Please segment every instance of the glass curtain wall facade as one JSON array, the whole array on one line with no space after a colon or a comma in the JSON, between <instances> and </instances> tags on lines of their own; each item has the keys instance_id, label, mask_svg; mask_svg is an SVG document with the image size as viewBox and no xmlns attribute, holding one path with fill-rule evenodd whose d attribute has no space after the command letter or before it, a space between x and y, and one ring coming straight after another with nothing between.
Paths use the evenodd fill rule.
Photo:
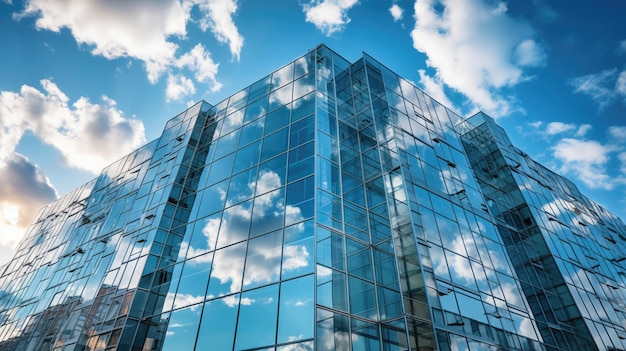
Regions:
<instances>
[{"instance_id":1,"label":"glass curtain wall facade","mask_svg":"<svg viewBox=\"0 0 626 351\"><path fill-rule=\"evenodd\" d=\"M626 226L620 220L581 194L572 183L541 166L510 144L504 132L484 114L463 119L366 54L352 64L322 44L301 57L215 105L201 102L168 121L162 136L106 168L100 176L42 209L21 243L14 260L0 269L0 350L580 350L626 350L624 291Z\"/></svg>"},{"instance_id":2,"label":"glass curtain wall facade","mask_svg":"<svg viewBox=\"0 0 626 351\"><path fill-rule=\"evenodd\" d=\"M624 350L624 334L625 308L624 282L626 253L626 229L622 221L580 193L574 184L532 160L522 151L512 145L503 129L487 116L481 113L470 118L461 126L463 143L490 210L498 222L498 228L522 285L522 289L534 315L541 335L548 345L565 349L594 350Z\"/></svg>"}]
</instances>

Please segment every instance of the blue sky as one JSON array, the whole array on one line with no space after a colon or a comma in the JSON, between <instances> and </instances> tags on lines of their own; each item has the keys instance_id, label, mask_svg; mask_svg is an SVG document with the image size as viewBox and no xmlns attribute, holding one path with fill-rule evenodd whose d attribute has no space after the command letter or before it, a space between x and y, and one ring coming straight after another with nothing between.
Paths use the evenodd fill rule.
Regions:
<instances>
[{"instance_id":1,"label":"blue sky","mask_svg":"<svg viewBox=\"0 0 626 351\"><path fill-rule=\"evenodd\" d=\"M349 60L358 60L363 50L465 117L480 109L497 119L516 145L547 166L573 180L583 192L622 218L626 217L626 27L623 23L626 3L618 0L606 0L601 2L528 0L497 1L479 0L161 0L111 1L103 0L31 1L0 0L0 212L0 264L8 261L24 231L40 207L89 180L111 162L160 135L166 120L200 99L216 103L323 42Z\"/></svg>"}]
</instances>

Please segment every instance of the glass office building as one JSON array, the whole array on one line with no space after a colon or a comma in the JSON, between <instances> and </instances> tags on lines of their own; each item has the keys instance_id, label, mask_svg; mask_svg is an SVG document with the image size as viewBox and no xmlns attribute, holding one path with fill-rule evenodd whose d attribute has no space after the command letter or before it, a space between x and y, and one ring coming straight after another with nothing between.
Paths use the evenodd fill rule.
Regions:
<instances>
[{"instance_id":1,"label":"glass office building","mask_svg":"<svg viewBox=\"0 0 626 351\"><path fill-rule=\"evenodd\" d=\"M200 102L169 121L160 137L104 169L98 177L42 209L20 244L15 259L0 269L0 350L292 350L626 350L626 228L622 221L580 193L574 184L537 163L511 144L505 132L483 113L463 119L366 54L352 64L322 44L301 57L215 105Z\"/></svg>"}]
</instances>

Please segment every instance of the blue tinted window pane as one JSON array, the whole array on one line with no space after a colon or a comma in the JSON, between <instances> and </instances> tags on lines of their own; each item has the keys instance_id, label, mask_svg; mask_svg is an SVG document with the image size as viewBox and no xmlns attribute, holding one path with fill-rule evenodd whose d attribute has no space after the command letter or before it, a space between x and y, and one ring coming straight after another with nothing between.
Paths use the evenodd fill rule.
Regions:
<instances>
[{"instance_id":1,"label":"blue tinted window pane","mask_svg":"<svg viewBox=\"0 0 626 351\"><path fill-rule=\"evenodd\" d=\"M250 86L248 101L252 102L263 96L268 94L271 88L271 76L269 75L256 82Z\"/></svg>"},{"instance_id":2,"label":"blue tinted window pane","mask_svg":"<svg viewBox=\"0 0 626 351\"><path fill-rule=\"evenodd\" d=\"M285 85L293 80L294 72L294 63L290 63L285 66L274 72L272 75L271 84L272 82L272 90L276 89Z\"/></svg>"},{"instance_id":3,"label":"blue tinted window pane","mask_svg":"<svg viewBox=\"0 0 626 351\"><path fill-rule=\"evenodd\" d=\"M282 271L281 279L285 279L309 273L313 273L314 269L313 259L314 251L314 224L313 219L305 222L299 223L285 228L284 232L283 259L281 267Z\"/></svg>"},{"instance_id":4,"label":"blue tinted window pane","mask_svg":"<svg viewBox=\"0 0 626 351\"><path fill-rule=\"evenodd\" d=\"M336 269L343 270L345 266L344 259L345 259L344 250L343 236L334 232L330 232L330 235L317 243L317 262ZM321 228L318 228L318 233L320 232Z\"/></svg>"},{"instance_id":5,"label":"blue tinted window pane","mask_svg":"<svg viewBox=\"0 0 626 351\"><path fill-rule=\"evenodd\" d=\"M293 98L295 101L299 101L295 99L297 99L315 90L315 75L312 73L305 76L294 81L293 86Z\"/></svg>"},{"instance_id":6,"label":"blue tinted window pane","mask_svg":"<svg viewBox=\"0 0 626 351\"><path fill-rule=\"evenodd\" d=\"M344 193L344 199L352 202L364 207L366 206L365 199L365 195L363 186L359 186L349 191Z\"/></svg>"},{"instance_id":7,"label":"blue tinted window pane","mask_svg":"<svg viewBox=\"0 0 626 351\"><path fill-rule=\"evenodd\" d=\"M452 281L461 285L469 288L472 290L477 290L475 278L471 269L470 261L466 258L452 252L453 251L444 250L447 259L448 265L452 279Z\"/></svg>"},{"instance_id":8,"label":"blue tinted window pane","mask_svg":"<svg viewBox=\"0 0 626 351\"><path fill-rule=\"evenodd\" d=\"M387 319L391 319L401 315L403 313L402 306L402 300L401 295L399 292L379 287L378 286L378 292L379 306L381 318Z\"/></svg>"},{"instance_id":9,"label":"blue tinted window pane","mask_svg":"<svg viewBox=\"0 0 626 351\"><path fill-rule=\"evenodd\" d=\"M268 111L272 111L278 107L290 103L292 100L292 88L293 84L289 84L273 92L269 96Z\"/></svg>"},{"instance_id":10,"label":"blue tinted window pane","mask_svg":"<svg viewBox=\"0 0 626 351\"><path fill-rule=\"evenodd\" d=\"M179 281L182 271L183 264L179 263L173 266L171 266L161 270L156 274L165 275L171 275L171 280L164 279L162 284L155 283L152 288L152 291L157 292L160 294L167 294L163 307L164 312L170 311L172 308L176 290L177 290ZM128 312L127 308L130 306L122 307L122 309L126 309L126 312L120 311L120 315L126 314ZM128 301L129 303L132 301Z\"/></svg>"},{"instance_id":11,"label":"blue tinted window pane","mask_svg":"<svg viewBox=\"0 0 626 351\"><path fill-rule=\"evenodd\" d=\"M193 235L190 242L187 257L190 258L215 249L217 237L218 234L222 216L222 212L219 212L199 220L195 223Z\"/></svg>"},{"instance_id":12,"label":"blue tinted window pane","mask_svg":"<svg viewBox=\"0 0 626 351\"><path fill-rule=\"evenodd\" d=\"M373 280L373 275L371 257L369 246L364 245L348 238L346 240L346 244L348 255L347 259L348 269L348 273L355 275L368 280Z\"/></svg>"},{"instance_id":13,"label":"blue tinted window pane","mask_svg":"<svg viewBox=\"0 0 626 351\"><path fill-rule=\"evenodd\" d=\"M286 198L287 202L287 205L291 205L296 206L300 203L307 200L312 199L314 195L314 177L308 177L290 184L287 188L287 194Z\"/></svg>"},{"instance_id":14,"label":"blue tinted window pane","mask_svg":"<svg viewBox=\"0 0 626 351\"><path fill-rule=\"evenodd\" d=\"M246 109L244 117L244 123L246 123L254 120L265 115L267 111L268 96L267 95L249 104Z\"/></svg>"},{"instance_id":15,"label":"blue tinted window pane","mask_svg":"<svg viewBox=\"0 0 626 351\"><path fill-rule=\"evenodd\" d=\"M377 320L378 316L375 291L373 284L357 278L350 276L349 279L350 303L350 312L352 313L368 319Z\"/></svg>"},{"instance_id":16,"label":"blue tinted window pane","mask_svg":"<svg viewBox=\"0 0 626 351\"><path fill-rule=\"evenodd\" d=\"M313 345L313 341L309 340L304 342L289 344L277 347L275 351L291 351L295 350L300 351L312 351L314 350Z\"/></svg>"},{"instance_id":17,"label":"blue tinted window pane","mask_svg":"<svg viewBox=\"0 0 626 351\"><path fill-rule=\"evenodd\" d=\"M315 134L314 123L313 115L294 123L291 125L289 147L292 148L305 143L313 139Z\"/></svg>"},{"instance_id":18,"label":"blue tinted window pane","mask_svg":"<svg viewBox=\"0 0 626 351\"><path fill-rule=\"evenodd\" d=\"M318 107L316 115L317 117L317 127L322 131L332 136L337 137L337 121L333 111L329 112L327 108Z\"/></svg>"},{"instance_id":19,"label":"blue tinted window pane","mask_svg":"<svg viewBox=\"0 0 626 351\"><path fill-rule=\"evenodd\" d=\"M264 161L273 157L287 150L288 140L288 128L284 128L277 132L265 137L263 141L261 153L261 161Z\"/></svg>"},{"instance_id":20,"label":"blue tinted window pane","mask_svg":"<svg viewBox=\"0 0 626 351\"><path fill-rule=\"evenodd\" d=\"M369 235L367 234L368 226L367 215L365 210L361 207L355 206L348 203L344 203L344 220L346 224L351 226L350 233L348 234L363 240L361 241L369 242ZM348 231L348 228L345 229Z\"/></svg>"},{"instance_id":21,"label":"blue tinted window pane","mask_svg":"<svg viewBox=\"0 0 626 351\"><path fill-rule=\"evenodd\" d=\"M202 191L202 197L200 201L198 201L199 195L194 204L194 211L197 205L197 218L201 218L206 215L214 213L224 208L224 200L222 194L227 191L228 182L227 180L211 186Z\"/></svg>"},{"instance_id":22,"label":"blue tinted window pane","mask_svg":"<svg viewBox=\"0 0 626 351\"><path fill-rule=\"evenodd\" d=\"M215 349L216 350L231 350L233 345L238 308L239 294L228 296L205 303L202 320L200 325L197 343L197 350ZM183 350L182 347L177 350Z\"/></svg>"},{"instance_id":23,"label":"blue tinted window pane","mask_svg":"<svg viewBox=\"0 0 626 351\"><path fill-rule=\"evenodd\" d=\"M229 154L231 155L226 156L219 160L213 162L211 168L207 182L209 185L226 178L230 176L233 165L234 157L234 153Z\"/></svg>"},{"instance_id":24,"label":"blue tinted window pane","mask_svg":"<svg viewBox=\"0 0 626 351\"><path fill-rule=\"evenodd\" d=\"M341 229L341 223L343 219L342 212L341 200L340 198L327 193L323 191L318 191L317 202L317 208L318 222L326 225L332 227L336 227L337 229Z\"/></svg>"},{"instance_id":25,"label":"blue tinted window pane","mask_svg":"<svg viewBox=\"0 0 626 351\"><path fill-rule=\"evenodd\" d=\"M384 185L381 178L378 178L366 184L366 191L368 206L371 208L376 206L386 201L384 189Z\"/></svg>"},{"instance_id":26,"label":"blue tinted window pane","mask_svg":"<svg viewBox=\"0 0 626 351\"><path fill-rule=\"evenodd\" d=\"M252 209L252 200L242 203L231 207L225 210L219 232L217 244L217 248L219 248L244 240L248 238L248 231L250 224L250 216Z\"/></svg>"},{"instance_id":27,"label":"blue tinted window pane","mask_svg":"<svg viewBox=\"0 0 626 351\"><path fill-rule=\"evenodd\" d=\"M347 316L336 314L318 309L317 312L316 337L316 350L321 351L350 350L349 320Z\"/></svg>"},{"instance_id":28,"label":"blue tinted window pane","mask_svg":"<svg viewBox=\"0 0 626 351\"><path fill-rule=\"evenodd\" d=\"M257 195L272 190L276 187L284 185L286 181L286 169L287 153L281 155L261 164L259 167L258 177L256 191ZM269 181L272 179L263 179L267 177L274 177L274 186L270 188L264 187L260 187L257 185L270 185Z\"/></svg>"},{"instance_id":29,"label":"blue tinted window pane","mask_svg":"<svg viewBox=\"0 0 626 351\"><path fill-rule=\"evenodd\" d=\"M239 318L237 324L237 332L235 348L237 350L274 345L275 341L278 308L278 284L250 291L241 295Z\"/></svg>"},{"instance_id":30,"label":"blue tinted window pane","mask_svg":"<svg viewBox=\"0 0 626 351\"><path fill-rule=\"evenodd\" d=\"M381 350L379 338L379 332L378 325L372 323L368 323L357 319L351 319L352 327L352 350L357 351L376 351Z\"/></svg>"},{"instance_id":31,"label":"blue tinted window pane","mask_svg":"<svg viewBox=\"0 0 626 351\"><path fill-rule=\"evenodd\" d=\"M228 112L226 113L232 113L232 112L240 109L244 106L246 105L248 96L248 88L246 88L236 93L230 97L228 105Z\"/></svg>"},{"instance_id":32,"label":"blue tinted window pane","mask_svg":"<svg viewBox=\"0 0 626 351\"><path fill-rule=\"evenodd\" d=\"M240 291L241 287L246 249L246 242L230 246L215 252L212 271L207 294L208 298L224 295Z\"/></svg>"},{"instance_id":33,"label":"blue tinted window pane","mask_svg":"<svg viewBox=\"0 0 626 351\"><path fill-rule=\"evenodd\" d=\"M284 106L268 114L265 118L265 129L264 131L265 135L271 134L273 132L283 127L287 126L290 122L290 106Z\"/></svg>"},{"instance_id":34,"label":"blue tinted window pane","mask_svg":"<svg viewBox=\"0 0 626 351\"><path fill-rule=\"evenodd\" d=\"M376 244L377 243L385 240L391 238L391 230L389 226L389 222L383 218L372 214L370 214L370 230L372 243Z\"/></svg>"},{"instance_id":35,"label":"blue tinted window pane","mask_svg":"<svg viewBox=\"0 0 626 351\"><path fill-rule=\"evenodd\" d=\"M296 121L303 117L313 114L315 110L315 93L310 94L306 95L299 99L295 100L292 104L292 116L291 118L292 122Z\"/></svg>"},{"instance_id":36,"label":"blue tinted window pane","mask_svg":"<svg viewBox=\"0 0 626 351\"><path fill-rule=\"evenodd\" d=\"M239 143L240 147L261 138L263 134L265 120L262 118L255 121L244 126L241 131Z\"/></svg>"},{"instance_id":37,"label":"blue tinted window pane","mask_svg":"<svg viewBox=\"0 0 626 351\"><path fill-rule=\"evenodd\" d=\"M219 139L212 145L213 159L215 160L229 153L233 152L236 148L238 141L239 133L239 129L229 134L225 135Z\"/></svg>"},{"instance_id":38,"label":"blue tinted window pane","mask_svg":"<svg viewBox=\"0 0 626 351\"><path fill-rule=\"evenodd\" d=\"M248 244L248 248L244 274L243 289L247 290L258 286L278 281L280 275L280 271L282 242L282 230L274 232L249 240Z\"/></svg>"},{"instance_id":39,"label":"blue tinted window pane","mask_svg":"<svg viewBox=\"0 0 626 351\"><path fill-rule=\"evenodd\" d=\"M317 304L344 311L347 311L347 299L346 292L347 294L346 277L344 273L319 265L317 265Z\"/></svg>"},{"instance_id":40,"label":"blue tinted window pane","mask_svg":"<svg viewBox=\"0 0 626 351\"><path fill-rule=\"evenodd\" d=\"M205 294L210 272L213 255L212 253L202 255L198 256L185 262L175 300L174 301L174 309L204 301Z\"/></svg>"},{"instance_id":41,"label":"blue tinted window pane","mask_svg":"<svg viewBox=\"0 0 626 351\"><path fill-rule=\"evenodd\" d=\"M295 79L303 75L308 73L313 72L315 65L315 52L311 51L306 55L301 57L295 61L294 69L295 73Z\"/></svg>"},{"instance_id":42,"label":"blue tinted window pane","mask_svg":"<svg viewBox=\"0 0 626 351\"><path fill-rule=\"evenodd\" d=\"M197 326L200 320L201 305L198 305L171 313L165 338L162 350L166 351L189 350L193 350L198 330Z\"/></svg>"},{"instance_id":43,"label":"blue tinted window pane","mask_svg":"<svg viewBox=\"0 0 626 351\"><path fill-rule=\"evenodd\" d=\"M313 173L314 169L314 157L310 157L302 160L295 163L290 163L289 168L288 182L301 178L305 176Z\"/></svg>"},{"instance_id":44,"label":"blue tinted window pane","mask_svg":"<svg viewBox=\"0 0 626 351\"><path fill-rule=\"evenodd\" d=\"M294 223L313 216L314 212L314 177L309 177L293 183L287 186L287 192L286 203L287 207L286 212L287 217L286 224L287 225Z\"/></svg>"},{"instance_id":45,"label":"blue tinted window pane","mask_svg":"<svg viewBox=\"0 0 626 351\"><path fill-rule=\"evenodd\" d=\"M334 163L330 161L323 158L318 158L318 169L317 186L323 189L336 195L340 195L341 188L340 184L339 167Z\"/></svg>"},{"instance_id":46,"label":"blue tinted window pane","mask_svg":"<svg viewBox=\"0 0 626 351\"><path fill-rule=\"evenodd\" d=\"M222 129L220 134L225 136L232 131L240 127L241 127L243 121L244 113L242 110L240 110L230 114L224 118Z\"/></svg>"},{"instance_id":47,"label":"blue tinted window pane","mask_svg":"<svg viewBox=\"0 0 626 351\"><path fill-rule=\"evenodd\" d=\"M261 145L260 141L258 141L253 143L238 150L235 159L233 168L232 173L237 173L242 170L246 169L255 165L258 163Z\"/></svg>"},{"instance_id":48,"label":"blue tinted window pane","mask_svg":"<svg viewBox=\"0 0 626 351\"><path fill-rule=\"evenodd\" d=\"M338 145L336 139L327 135L327 134L318 131L317 136L318 144L318 148L317 153L323 157L334 162L334 163L339 163L339 158Z\"/></svg>"},{"instance_id":49,"label":"blue tinted window pane","mask_svg":"<svg viewBox=\"0 0 626 351\"><path fill-rule=\"evenodd\" d=\"M252 224L250 228L250 236L254 236L278 229L284 225L284 215L285 211L284 204L284 188L281 188L257 197L254 201L254 212L252 216ZM271 188L278 184L274 177L266 173L265 177L261 175L257 184L257 188ZM266 178L270 180L265 181Z\"/></svg>"},{"instance_id":50,"label":"blue tinted window pane","mask_svg":"<svg viewBox=\"0 0 626 351\"><path fill-rule=\"evenodd\" d=\"M375 249L373 253L374 253L374 257L375 263L374 265L376 273L376 280L378 285L382 285L392 289L399 290L398 281L398 273L396 267L396 263L395 258L392 254L379 250Z\"/></svg>"},{"instance_id":51,"label":"blue tinted window pane","mask_svg":"<svg viewBox=\"0 0 626 351\"><path fill-rule=\"evenodd\" d=\"M343 172L348 172L358 178L362 178L362 173L361 160L358 152L352 149L347 146L343 145L340 150L341 158L341 164Z\"/></svg>"},{"instance_id":52,"label":"blue tinted window pane","mask_svg":"<svg viewBox=\"0 0 626 351\"><path fill-rule=\"evenodd\" d=\"M289 154L289 163L297 162L306 158L312 156L315 150L313 146L314 143L308 143L290 151Z\"/></svg>"},{"instance_id":53,"label":"blue tinted window pane","mask_svg":"<svg viewBox=\"0 0 626 351\"><path fill-rule=\"evenodd\" d=\"M228 195L226 199L226 207L246 200L254 196L255 187L256 183L257 169L256 168L252 168L236 175L231 178L230 183L228 190ZM219 196L223 196L223 194L219 194Z\"/></svg>"},{"instance_id":54,"label":"blue tinted window pane","mask_svg":"<svg viewBox=\"0 0 626 351\"><path fill-rule=\"evenodd\" d=\"M290 151L289 155L288 182L301 178L305 176L313 173L314 169L314 143L312 142Z\"/></svg>"},{"instance_id":55,"label":"blue tinted window pane","mask_svg":"<svg viewBox=\"0 0 626 351\"><path fill-rule=\"evenodd\" d=\"M288 281L282 283L280 289L280 298L278 326L278 337L277 344L294 340L313 338L314 306L314 301L313 290L314 285L313 274L305 277Z\"/></svg>"},{"instance_id":56,"label":"blue tinted window pane","mask_svg":"<svg viewBox=\"0 0 626 351\"><path fill-rule=\"evenodd\" d=\"M395 351L406 350L408 344L405 331L396 329L387 328L383 326L381 329L383 348L384 350ZM470 350L466 346L462 347L460 344L459 348L455 350Z\"/></svg>"}]
</instances>

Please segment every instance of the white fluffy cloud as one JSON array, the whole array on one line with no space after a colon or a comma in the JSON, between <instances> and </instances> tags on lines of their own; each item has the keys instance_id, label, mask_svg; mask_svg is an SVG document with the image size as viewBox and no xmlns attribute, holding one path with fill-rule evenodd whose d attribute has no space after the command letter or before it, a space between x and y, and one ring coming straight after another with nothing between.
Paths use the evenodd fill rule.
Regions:
<instances>
[{"instance_id":1,"label":"white fluffy cloud","mask_svg":"<svg viewBox=\"0 0 626 351\"><path fill-rule=\"evenodd\" d=\"M574 173L585 185L591 188L601 188L609 190L613 188L615 184L607 173L606 168L606 164L609 159L610 148L595 141L590 141L566 138L559 141L553 148L555 158L563 163L558 171L568 174Z\"/></svg>"},{"instance_id":2,"label":"white fluffy cloud","mask_svg":"<svg viewBox=\"0 0 626 351\"><path fill-rule=\"evenodd\" d=\"M347 14L348 10L358 3L358 0L313 0L309 3L303 4L302 7L306 16L306 21L313 24L326 35L329 36L336 32L343 30L344 26L351 21Z\"/></svg>"},{"instance_id":3,"label":"white fluffy cloud","mask_svg":"<svg viewBox=\"0 0 626 351\"><path fill-rule=\"evenodd\" d=\"M94 104L83 96L70 105L69 99L51 80L41 80L43 91L27 85L22 86L20 92L0 91L0 124L2 132L2 141L0 145L0 155L11 155L25 132L30 131L43 142L56 148L60 153L61 161L67 166L95 173L119 157L135 149L145 143L144 127L141 121L124 117L122 111L118 110L114 101L105 96L102 97L102 104Z\"/></svg>"},{"instance_id":4,"label":"white fluffy cloud","mask_svg":"<svg viewBox=\"0 0 626 351\"><path fill-rule=\"evenodd\" d=\"M0 265L6 263L14 253L15 248L21 239L28 226L42 206L56 199L57 195L56 191L42 171L25 157L17 153L6 155L2 154L0 158L0 197Z\"/></svg>"},{"instance_id":5,"label":"white fluffy cloud","mask_svg":"<svg viewBox=\"0 0 626 351\"><path fill-rule=\"evenodd\" d=\"M546 124L541 121L537 121L526 124L535 130L534 132L547 137L553 137L553 136L566 134L567 135L579 137L584 137L588 131L592 129L592 125L588 124L583 124L579 125L574 123L556 122L550 122Z\"/></svg>"},{"instance_id":6,"label":"white fluffy cloud","mask_svg":"<svg viewBox=\"0 0 626 351\"><path fill-rule=\"evenodd\" d=\"M210 53L205 49L203 45L199 43L191 50L183 55L176 61L175 65L180 68L186 67L194 72L196 79L200 82L211 82L212 90L216 91L221 88L221 84L216 79L219 65L212 60Z\"/></svg>"},{"instance_id":7,"label":"white fluffy cloud","mask_svg":"<svg viewBox=\"0 0 626 351\"><path fill-rule=\"evenodd\" d=\"M618 98L626 99L626 71L619 72L616 68L604 70L598 73L581 76L572 79L568 82L574 89L574 93L580 93L589 96L598 106L600 112L612 104Z\"/></svg>"},{"instance_id":8,"label":"white fluffy cloud","mask_svg":"<svg viewBox=\"0 0 626 351\"><path fill-rule=\"evenodd\" d=\"M389 9L389 11L394 20L394 22L396 22L402 19L404 10L398 5L397 4L393 4Z\"/></svg>"},{"instance_id":9,"label":"white fluffy cloud","mask_svg":"<svg viewBox=\"0 0 626 351\"><path fill-rule=\"evenodd\" d=\"M440 103L450 108L455 109L454 106L455 106L445 93L443 83L439 80L430 76L423 70L418 70L420 78L419 82L426 93Z\"/></svg>"},{"instance_id":10,"label":"white fluffy cloud","mask_svg":"<svg viewBox=\"0 0 626 351\"><path fill-rule=\"evenodd\" d=\"M579 162L591 164L604 164L608 159L608 151L606 147L595 141L588 141L566 138L560 141L555 148L555 156L562 160L569 162Z\"/></svg>"},{"instance_id":11,"label":"white fluffy cloud","mask_svg":"<svg viewBox=\"0 0 626 351\"><path fill-rule=\"evenodd\" d=\"M172 39L183 40L187 32L187 25L190 21L192 9L197 6L200 10L198 22L202 30L210 29L218 41L228 45L233 56L238 60L243 44L243 39L233 21L233 17L237 10L236 0L164 0L112 1L100 0L88 1L74 0L60 1L28 0L23 11L15 16L18 19L29 16L36 17L36 28L58 32L65 27L69 30L78 44L87 46L95 56L102 56L108 59L129 58L143 61L149 82L156 83L164 73L169 72L168 77L175 76L180 78L182 68L187 68L194 74L193 78L199 82L210 83L209 89L215 91L220 89L221 85L216 79L218 65L211 60L210 54L200 43L187 53L180 53L180 46ZM194 90L187 88L179 91L178 98L182 98ZM173 96L169 90L167 98L171 100ZM178 78L178 88L183 80Z\"/></svg>"},{"instance_id":12,"label":"white fluffy cloud","mask_svg":"<svg viewBox=\"0 0 626 351\"><path fill-rule=\"evenodd\" d=\"M182 75L176 75L170 74L167 79L166 96L166 101L174 101L179 99L184 96L195 93L195 86L192 80Z\"/></svg>"},{"instance_id":13,"label":"white fluffy cloud","mask_svg":"<svg viewBox=\"0 0 626 351\"><path fill-rule=\"evenodd\" d=\"M498 89L513 86L528 79L524 72L525 68L544 65L546 57L543 47L535 38L535 32L528 22L508 14L506 5L502 3L492 5L480 0L420 0L415 2L415 27L411 33L414 47L428 56L427 64L436 71L434 79L463 94L474 104L486 112L496 117L506 115L515 109L509 99L497 94Z\"/></svg>"},{"instance_id":14,"label":"white fluffy cloud","mask_svg":"<svg viewBox=\"0 0 626 351\"><path fill-rule=\"evenodd\" d=\"M186 24L190 9L188 5L175 0L153 1L149 0L129 1L113 1L99 0L86 2L79 0L57 1L31 0L26 3L25 10L18 16L35 16L37 28L58 32L65 27L70 30L77 43L90 45L92 54L112 59L123 57L137 58L145 63L149 79L155 82L174 57L178 45L168 40L171 35L182 36L186 33Z\"/></svg>"},{"instance_id":15,"label":"white fluffy cloud","mask_svg":"<svg viewBox=\"0 0 626 351\"><path fill-rule=\"evenodd\" d=\"M554 122L552 122L547 125L546 129L546 133L553 135L562 133L576 129L576 125L572 123Z\"/></svg>"},{"instance_id":16,"label":"white fluffy cloud","mask_svg":"<svg viewBox=\"0 0 626 351\"><path fill-rule=\"evenodd\" d=\"M574 177L581 181L589 188L596 189L612 190L619 186L626 184L626 126L612 126L606 129L605 138L597 140L590 139L586 134L592 129L592 125L558 122L546 123L539 121L526 124L532 128L532 134L541 136L552 145L549 149L552 160L548 162L560 173Z\"/></svg>"},{"instance_id":17,"label":"white fluffy cloud","mask_svg":"<svg viewBox=\"0 0 626 351\"><path fill-rule=\"evenodd\" d=\"M41 80L42 90L26 85L22 86L19 92L4 91L0 92L0 175L0 256L0 264L6 262L14 253L14 249L39 209L45 204L55 200L57 195L56 191L42 171L27 158L15 152L17 146L25 133L29 133L57 150L62 163L67 166L96 173L119 157L142 145L145 141L144 128L142 121L127 118L118 110L114 101L104 96L101 104L94 104L83 96L71 104L68 97L51 80Z\"/></svg>"},{"instance_id":18,"label":"white fluffy cloud","mask_svg":"<svg viewBox=\"0 0 626 351\"><path fill-rule=\"evenodd\" d=\"M203 31L210 28L212 32L220 42L228 44L232 55L239 60L244 40L233 21L233 17L237 10L237 5L235 0L194 0L205 16L200 19L200 26Z\"/></svg>"}]
</instances>

